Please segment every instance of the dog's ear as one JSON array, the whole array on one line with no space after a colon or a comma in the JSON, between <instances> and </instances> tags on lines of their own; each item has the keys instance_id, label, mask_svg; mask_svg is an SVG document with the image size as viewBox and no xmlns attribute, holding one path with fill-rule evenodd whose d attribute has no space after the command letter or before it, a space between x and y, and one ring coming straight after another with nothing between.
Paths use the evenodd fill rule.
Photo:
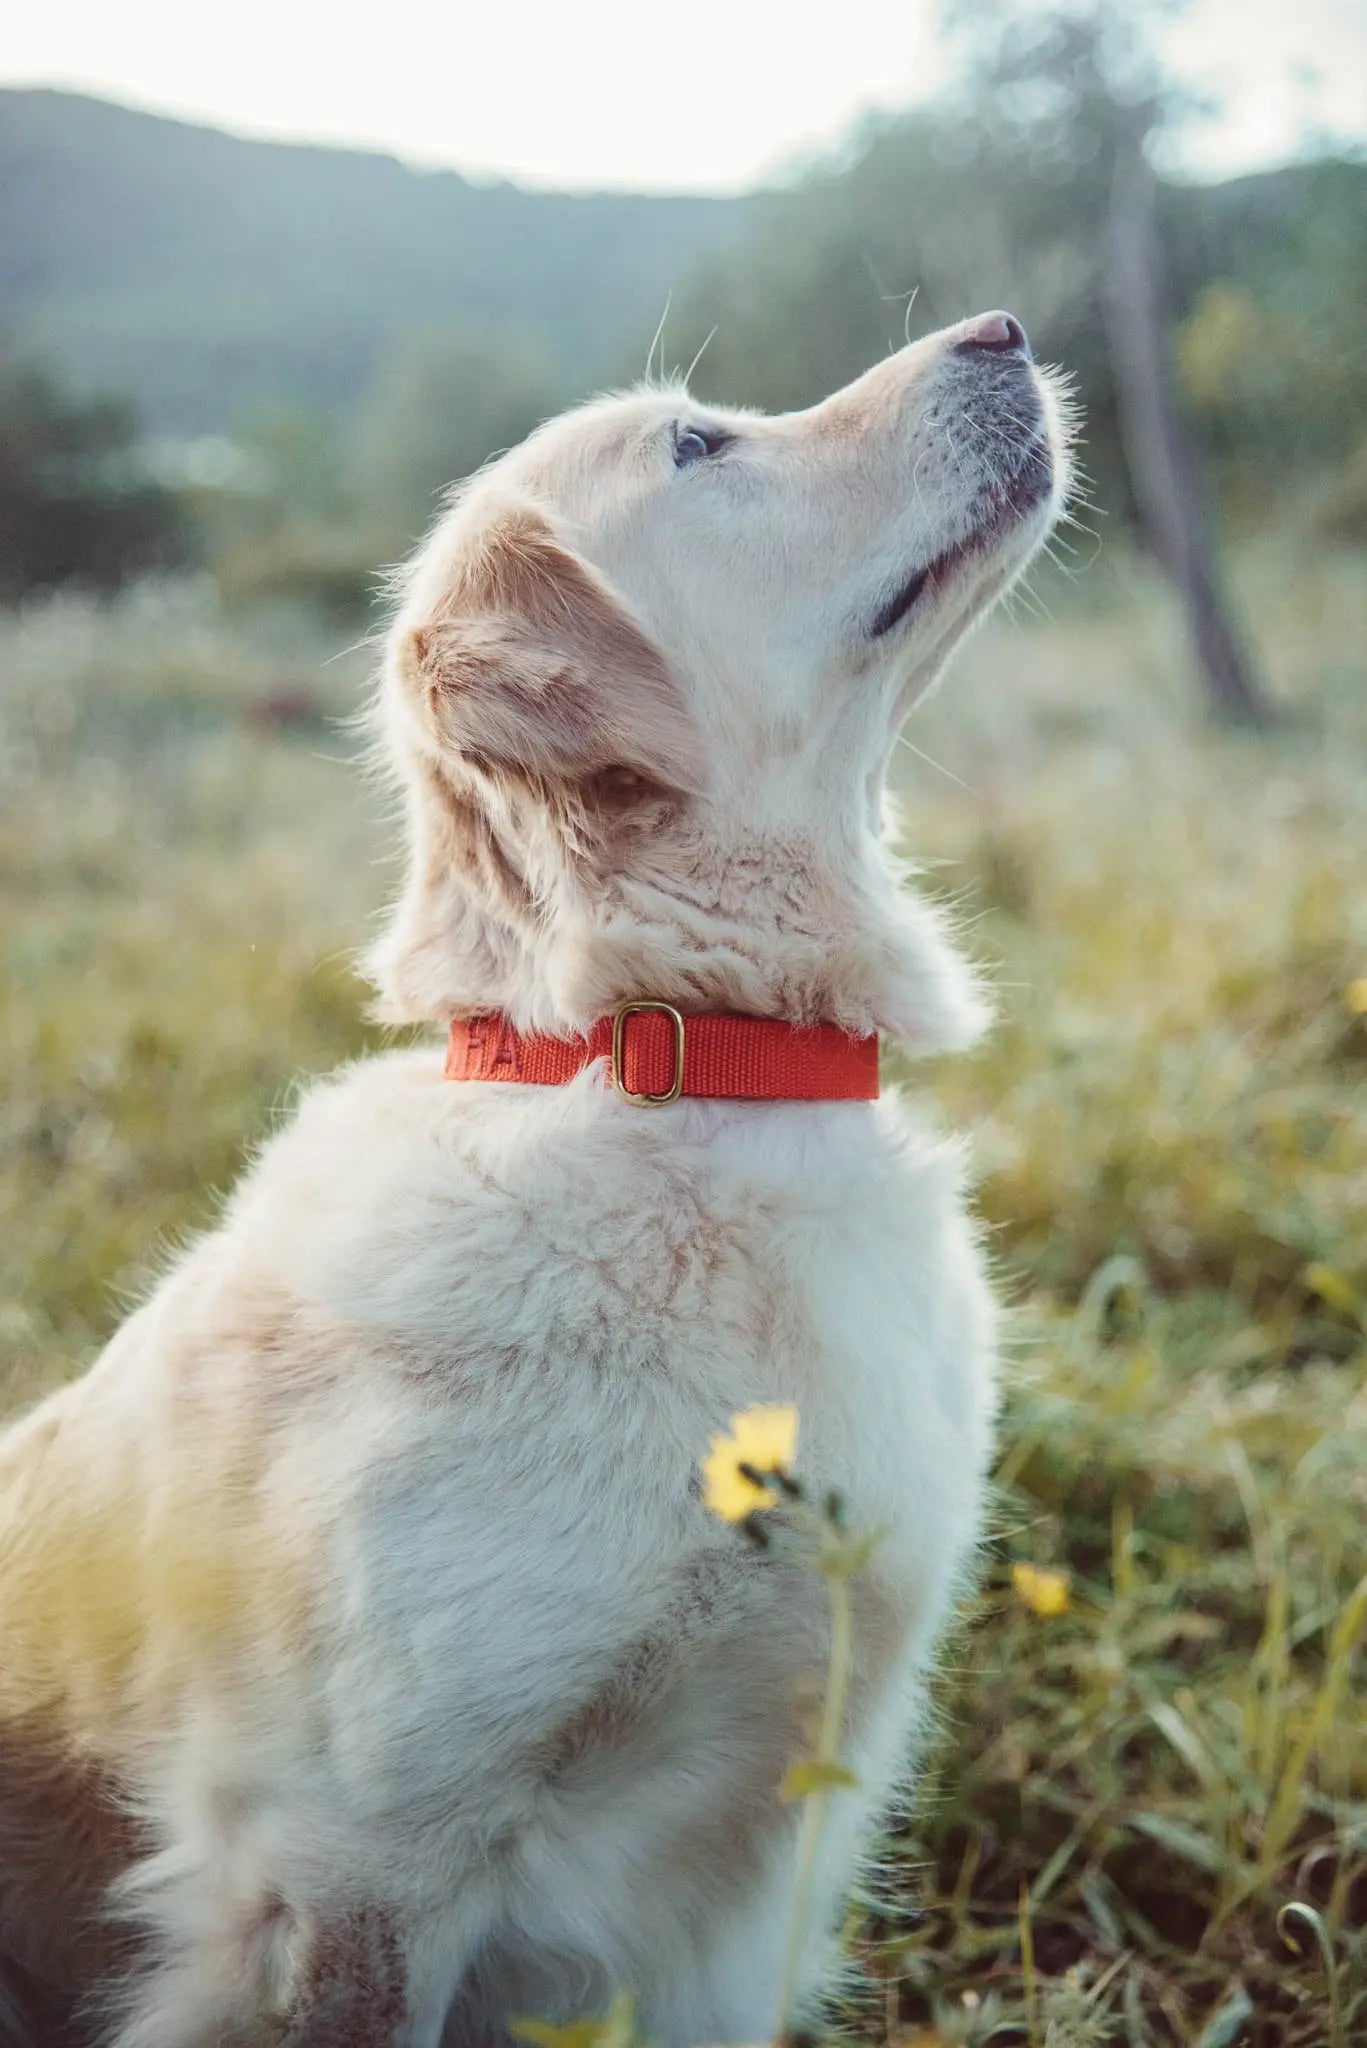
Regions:
<instances>
[{"instance_id":1,"label":"dog's ear","mask_svg":"<svg viewBox=\"0 0 1367 2048\"><path fill-rule=\"evenodd\" d=\"M701 740L663 655L598 573L557 538L543 512L527 501L504 502L464 543L448 579L423 622L401 628L395 654L397 678L437 759L463 758L476 765L528 775L550 783L586 783L613 770L670 790L696 790L701 778Z\"/></svg>"}]
</instances>

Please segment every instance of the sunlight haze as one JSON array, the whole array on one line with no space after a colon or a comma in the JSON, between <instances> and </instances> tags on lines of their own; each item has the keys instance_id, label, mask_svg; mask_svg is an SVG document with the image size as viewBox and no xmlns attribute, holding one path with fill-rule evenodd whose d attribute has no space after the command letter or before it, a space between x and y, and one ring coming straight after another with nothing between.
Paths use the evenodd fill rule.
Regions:
<instances>
[{"instance_id":1,"label":"sunlight haze","mask_svg":"<svg viewBox=\"0 0 1367 2048\"><path fill-rule=\"evenodd\" d=\"M418 0L397 0L379 13L334 13L266 0L243 0L230 16L206 15L152 0L130 0L115 8L86 0L11 13L0 55L0 83L71 88L248 134L382 149L414 161L544 185L733 191L788 172L805 156L836 145L862 112L930 98L950 71L938 7L849 0L833 13L699 0L685 11L599 0L573 8L535 4L514 10L434 9ZM1198 176L1220 176L1289 158L1316 139L1350 137L1362 127L1363 15L1357 0L1302 0L1292 9L1272 1L1200 0L1164 29L1164 45L1176 75L1221 110L1186 141L1181 165Z\"/></svg>"}]
</instances>

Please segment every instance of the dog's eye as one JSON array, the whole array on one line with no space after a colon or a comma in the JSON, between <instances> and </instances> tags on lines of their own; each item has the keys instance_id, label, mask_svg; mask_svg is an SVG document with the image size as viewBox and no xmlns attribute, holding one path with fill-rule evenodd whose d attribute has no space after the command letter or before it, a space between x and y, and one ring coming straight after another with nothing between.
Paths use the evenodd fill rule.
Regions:
<instances>
[{"instance_id":1,"label":"dog's eye","mask_svg":"<svg viewBox=\"0 0 1367 2048\"><path fill-rule=\"evenodd\" d=\"M733 437L725 431L695 427L685 429L676 425L674 449L676 467L684 468L720 452Z\"/></svg>"}]
</instances>

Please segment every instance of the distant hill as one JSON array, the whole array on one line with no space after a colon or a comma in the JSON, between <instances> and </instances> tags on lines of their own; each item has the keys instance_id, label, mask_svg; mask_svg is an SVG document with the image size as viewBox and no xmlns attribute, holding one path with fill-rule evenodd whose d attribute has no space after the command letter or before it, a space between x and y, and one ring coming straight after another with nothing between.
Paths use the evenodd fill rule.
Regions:
<instances>
[{"instance_id":1,"label":"distant hill","mask_svg":"<svg viewBox=\"0 0 1367 2048\"><path fill-rule=\"evenodd\" d=\"M130 393L153 428L192 431L228 427L253 409L285 397L332 409L355 399L405 332L451 324L529 329L548 346L570 392L615 363L633 329L647 338L669 291L678 287L701 254L722 248L746 216L746 202L705 197L544 193L408 167L382 154L244 139L87 97L45 90L0 90L0 342L40 357L82 388Z\"/></svg>"},{"instance_id":2,"label":"distant hill","mask_svg":"<svg viewBox=\"0 0 1367 2048\"><path fill-rule=\"evenodd\" d=\"M409 167L381 154L246 139L82 96L43 90L0 90L0 348L35 358L78 390L131 395L153 431L224 430L283 400L334 413L384 395L386 371L406 363L506 362L515 401L530 376L529 416L637 363L671 291L670 339L686 355L718 326L698 381L719 396L781 407L811 401L877 358L902 327L902 292L917 284L914 332L1001 301L1018 308L1042 349L1077 370L1088 409L1092 469L1118 466L1103 324L1087 280L1094 258L1078 195L988 158L976 169L961 156L953 111L912 110L788 188L746 199L540 192ZM1209 186L1169 184L1161 198L1175 314L1184 320L1213 281L1244 294L1207 313L1205 355L1228 326L1222 374L1244 394L1221 430L1230 446L1247 444L1258 416L1285 420L1305 455L1340 447L1359 387L1344 382L1367 243L1367 164L1322 160ZM505 438L502 414L472 422L472 461ZM444 439L432 455L444 480L456 458ZM526 426L512 402L507 435ZM1318 425L1306 409L1322 389ZM376 432L393 427L381 404Z\"/></svg>"}]
</instances>

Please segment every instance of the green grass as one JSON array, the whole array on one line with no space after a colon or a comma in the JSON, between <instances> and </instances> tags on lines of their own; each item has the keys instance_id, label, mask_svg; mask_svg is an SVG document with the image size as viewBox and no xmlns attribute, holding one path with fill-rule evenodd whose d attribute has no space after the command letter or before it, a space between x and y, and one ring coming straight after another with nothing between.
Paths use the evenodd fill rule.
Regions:
<instances>
[{"instance_id":1,"label":"green grass","mask_svg":"<svg viewBox=\"0 0 1367 2048\"><path fill-rule=\"evenodd\" d=\"M1367 1023L1351 992L1367 971L1367 573L1346 558L1299 557L1284 546L1240 562L1254 638L1288 715L1273 740L1219 739L1189 713L1175 622L1141 570L1119 558L1049 595L1058 617L995 622L974 641L910 737L949 772L905 756L908 839L959 903L999 987L1003 1022L983 1051L928 1076L950 1120L972 1134L1014 1330L993 1543L982 1594L945 1658L932 1769L915 1814L890 1846L878 1908L856 1933L884 1993L859 2019L877 2041L1346 2048L1367 2033L1367 1767L1361 1689L1367 1543ZM111 609L51 604L0 628L0 937L3 965L0 1340L13 1399L82 1369L167 1241L202 1223L300 1072L323 1068L369 1040L347 961L386 891L385 839L328 720L357 701L360 656L324 669L302 628L228 626L203 593L141 593ZM1068 1573L1067 1613L1039 1617L1012 1587L1014 1560Z\"/></svg>"}]
</instances>

